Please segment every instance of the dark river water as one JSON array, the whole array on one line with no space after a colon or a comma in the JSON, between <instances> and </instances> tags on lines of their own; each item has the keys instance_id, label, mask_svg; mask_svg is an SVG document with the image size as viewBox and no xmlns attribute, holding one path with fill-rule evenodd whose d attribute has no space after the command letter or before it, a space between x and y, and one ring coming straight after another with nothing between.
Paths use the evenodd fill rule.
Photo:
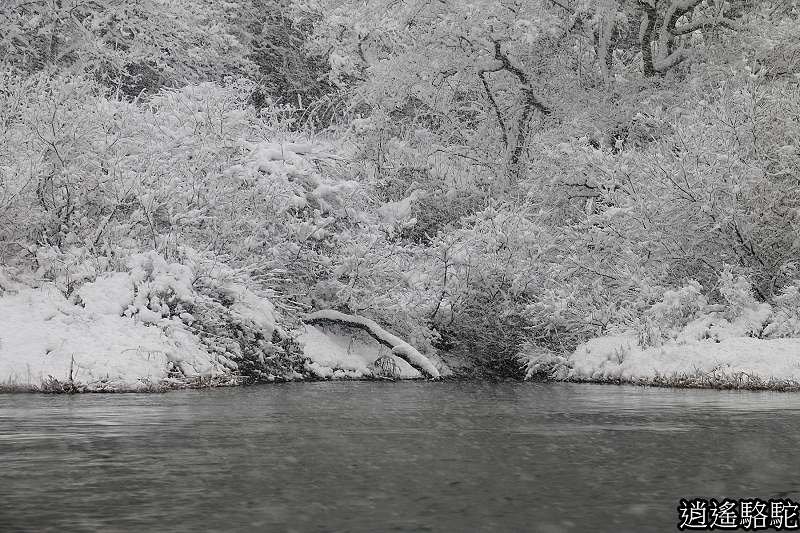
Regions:
<instances>
[{"instance_id":1,"label":"dark river water","mask_svg":"<svg viewBox=\"0 0 800 533\"><path fill-rule=\"evenodd\" d=\"M0 531L531 531L550 532L583 531L675 531L678 520L677 504L680 497L779 497L800 500L800 394L701 391L562 384L530 384L329 382L290 384L144 395L0 395Z\"/></svg>"}]
</instances>

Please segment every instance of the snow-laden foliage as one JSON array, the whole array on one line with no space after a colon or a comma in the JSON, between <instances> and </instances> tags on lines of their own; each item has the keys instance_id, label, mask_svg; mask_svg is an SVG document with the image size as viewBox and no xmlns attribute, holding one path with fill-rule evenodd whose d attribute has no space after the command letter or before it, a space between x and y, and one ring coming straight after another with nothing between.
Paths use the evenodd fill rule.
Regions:
<instances>
[{"instance_id":1,"label":"snow-laden foliage","mask_svg":"<svg viewBox=\"0 0 800 533\"><path fill-rule=\"evenodd\" d=\"M571 353L590 338L632 334L633 346L610 354L618 359L671 344L798 336L796 292L800 249L800 103L797 73L800 66L800 13L794 2L652 1L415 2L298 0L87 2L6 2L0 13L0 294L46 285L86 316L109 316L170 335L184 331L206 354L218 354L223 368L259 379L304 372L334 377L334 367L300 361L297 334L320 341L325 332L308 333L300 322L307 313L326 308L376 321L425 355L453 353L492 374L520 375L519 352L538 354L529 374L559 373ZM371 363L337 348L349 377L367 375Z\"/></svg>"},{"instance_id":2,"label":"snow-laden foliage","mask_svg":"<svg viewBox=\"0 0 800 533\"><path fill-rule=\"evenodd\" d=\"M203 0L173 2L158 0L88 2L69 0L9 0L0 7L0 25L3 31L0 40L0 66L19 69L23 73L54 71L85 74L131 96L188 81L221 80L224 73L245 73L252 67L244 58L244 47L234 34L225 3Z\"/></svg>"},{"instance_id":3,"label":"snow-laden foliage","mask_svg":"<svg viewBox=\"0 0 800 533\"><path fill-rule=\"evenodd\" d=\"M763 335L771 338L800 337L800 290L796 284L784 287L782 293L774 298L773 313L770 322L763 331Z\"/></svg>"},{"instance_id":4,"label":"snow-laden foliage","mask_svg":"<svg viewBox=\"0 0 800 533\"><path fill-rule=\"evenodd\" d=\"M336 157L327 143L315 138L293 136L279 127L270 114L260 114L247 103L253 85L240 79L223 86L207 83L159 93L144 106L115 98L93 81L74 76L51 78L36 76L19 80L5 96L7 126L3 157L2 261L31 268L22 278L50 280L66 296L89 311L120 316L158 327L172 320L195 335L210 353L215 353L241 375L258 378L293 377L297 347L276 321L290 324L307 305L306 288L329 271L336 244L332 236L346 226L360 224L365 200L360 184L319 172L326 161Z\"/></svg>"},{"instance_id":5,"label":"snow-laden foliage","mask_svg":"<svg viewBox=\"0 0 800 533\"><path fill-rule=\"evenodd\" d=\"M662 300L653 305L649 310L644 313L643 320L639 330L639 346L660 346L663 337L669 338L677 336L689 322L696 318L705 307L707 303L701 292L700 284L692 280L689 284L679 289L665 291Z\"/></svg>"}]
</instances>

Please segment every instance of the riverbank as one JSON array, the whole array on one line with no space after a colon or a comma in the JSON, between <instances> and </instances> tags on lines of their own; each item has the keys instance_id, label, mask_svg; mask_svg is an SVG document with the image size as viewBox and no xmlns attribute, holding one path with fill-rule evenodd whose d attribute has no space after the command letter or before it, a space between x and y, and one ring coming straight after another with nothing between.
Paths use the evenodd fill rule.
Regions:
<instances>
[{"instance_id":1,"label":"riverbank","mask_svg":"<svg viewBox=\"0 0 800 533\"><path fill-rule=\"evenodd\" d=\"M569 357L542 358L529 366L529 375L533 376L546 371L553 380L582 383L626 384L661 387L751 390L800 391L800 339L776 339L768 340L743 337L706 342L684 343L673 342L658 347L640 348L634 335L596 338L582 345Z\"/></svg>"},{"instance_id":2,"label":"riverbank","mask_svg":"<svg viewBox=\"0 0 800 533\"><path fill-rule=\"evenodd\" d=\"M305 321L282 322L271 301L234 282L215 280L212 290L195 281L198 273L207 271L200 262L169 263L155 253L132 255L126 272L107 273L85 282L67 297L51 282L36 287L3 279L0 288L0 391L75 392L160 392L177 389L234 386L260 382L434 378L451 375L453 363L434 353L423 354L370 319L328 310L306 315ZM794 329L792 305L785 309L748 301L739 309L706 306L695 318L685 318L679 327L668 328L650 320L646 328L593 338L568 354L530 353L523 356L527 379L695 388L791 391L800 390L800 338L785 335Z\"/></svg>"},{"instance_id":3,"label":"riverbank","mask_svg":"<svg viewBox=\"0 0 800 533\"><path fill-rule=\"evenodd\" d=\"M800 340L797 336L797 308L793 294L790 305L778 306L747 300L737 308L730 306L709 306L691 313L683 313L683 318L678 321L666 328L663 311L658 325L653 313L645 317L640 328L594 338L582 344L571 354L531 353L524 357L528 378L583 383L612 383L667 387L789 391L800 391Z\"/></svg>"},{"instance_id":4,"label":"riverbank","mask_svg":"<svg viewBox=\"0 0 800 533\"><path fill-rule=\"evenodd\" d=\"M177 389L231 386L260 382L337 379L419 379L449 372L440 359L436 364L373 322L370 333L340 325L296 324L293 330L280 327L272 302L235 283L224 284L225 291L212 297L191 286L192 268L167 262L153 254L134 259L145 268L107 274L85 283L68 298L51 283L33 287L7 281L0 297L0 392L160 392Z\"/></svg>"}]
</instances>

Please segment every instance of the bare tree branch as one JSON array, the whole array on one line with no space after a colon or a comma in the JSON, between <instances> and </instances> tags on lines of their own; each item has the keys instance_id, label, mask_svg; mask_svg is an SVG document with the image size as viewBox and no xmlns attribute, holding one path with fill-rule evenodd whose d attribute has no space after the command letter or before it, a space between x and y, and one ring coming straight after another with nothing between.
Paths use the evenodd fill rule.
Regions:
<instances>
[{"instance_id":1,"label":"bare tree branch","mask_svg":"<svg viewBox=\"0 0 800 533\"><path fill-rule=\"evenodd\" d=\"M501 66L497 71L504 70L515 76L521 84L524 97L523 110L517 122L517 131L516 140L510 161L513 171L516 172L524 150L525 141L528 131L528 123L534 110L538 110L544 115L550 115L552 112L550 108L541 102L532 86L529 76L522 70L511 62L509 58L502 50L500 41L493 39L495 59L501 62Z\"/></svg>"},{"instance_id":2,"label":"bare tree branch","mask_svg":"<svg viewBox=\"0 0 800 533\"><path fill-rule=\"evenodd\" d=\"M485 74L492 71L481 70L479 72L479 76L481 80L487 96L493 108L500 127L503 145L507 150L508 146L508 139L505 122L498 104L492 92Z\"/></svg>"},{"instance_id":3,"label":"bare tree branch","mask_svg":"<svg viewBox=\"0 0 800 533\"><path fill-rule=\"evenodd\" d=\"M738 30L738 24L721 13L711 17L700 17L693 20L679 25L679 21L685 16L691 14L704 0L671 0L662 15L659 14L659 0L637 0L644 11L640 36L640 44L643 61L643 72L645 76L650 77L659 73L662 74L690 57L686 49L675 47L676 38L710 27L725 27Z\"/></svg>"}]
</instances>

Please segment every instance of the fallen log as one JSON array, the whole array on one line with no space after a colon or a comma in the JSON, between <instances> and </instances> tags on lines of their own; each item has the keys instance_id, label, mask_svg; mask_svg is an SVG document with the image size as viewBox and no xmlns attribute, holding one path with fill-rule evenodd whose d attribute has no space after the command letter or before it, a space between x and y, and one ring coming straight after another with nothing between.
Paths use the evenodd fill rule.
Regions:
<instances>
[{"instance_id":1,"label":"fallen log","mask_svg":"<svg viewBox=\"0 0 800 533\"><path fill-rule=\"evenodd\" d=\"M438 370L429 359L408 343L380 327L375 321L361 316L350 315L333 310L321 310L305 316L304 322L308 324L331 323L362 329L378 342L391 349L392 354L404 360L423 374L433 378L439 378L440 374Z\"/></svg>"}]
</instances>

